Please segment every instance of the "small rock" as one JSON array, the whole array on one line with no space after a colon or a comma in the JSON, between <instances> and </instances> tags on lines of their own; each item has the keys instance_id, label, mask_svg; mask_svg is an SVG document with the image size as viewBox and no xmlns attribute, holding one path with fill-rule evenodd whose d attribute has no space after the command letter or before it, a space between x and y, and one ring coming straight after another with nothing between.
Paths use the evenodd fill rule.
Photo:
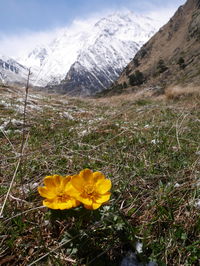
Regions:
<instances>
[{"instance_id":1,"label":"small rock","mask_svg":"<svg viewBox=\"0 0 200 266\"><path fill-rule=\"evenodd\" d=\"M67 112L64 112L60 115L63 115L61 116L70 120L74 120L73 116Z\"/></svg>"},{"instance_id":2,"label":"small rock","mask_svg":"<svg viewBox=\"0 0 200 266\"><path fill-rule=\"evenodd\" d=\"M143 244L141 242L137 242L136 245L136 250L138 253L142 253L143 252L142 247L143 249Z\"/></svg>"},{"instance_id":3,"label":"small rock","mask_svg":"<svg viewBox=\"0 0 200 266\"><path fill-rule=\"evenodd\" d=\"M180 185L179 183L175 183L174 187L176 188L181 186Z\"/></svg>"},{"instance_id":4,"label":"small rock","mask_svg":"<svg viewBox=\"0 0 200 266\"><path fill-rule=\"evenodd\" d=\"M159 140L154 139L150 141L152 142L150 143L154 144L158 144L159 142Z\"/></svg>"}]
</instances>

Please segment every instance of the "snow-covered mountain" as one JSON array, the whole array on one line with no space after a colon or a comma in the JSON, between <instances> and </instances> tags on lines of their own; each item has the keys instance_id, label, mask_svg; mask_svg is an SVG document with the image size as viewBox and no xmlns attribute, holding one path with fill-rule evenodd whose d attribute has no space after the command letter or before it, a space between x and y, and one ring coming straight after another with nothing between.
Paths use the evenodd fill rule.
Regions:
<instances>
[{"instance_id":1,"label":"snow-covered mountain","mask_svg":"<svg viewBox=\"0 0 200 266\"><path fill-rule=\"evenodd\" d=\"M25 84L26 80L27 80L28 70L27 68L20 64L16 61L4 55L0 55L0 82L4 84Z\"/></svg>"},{"instance_id":2,"label":"snow-covered mountain","mask_svg":"<svg viewBox=\"0 0 200 266\"><path fill-rule=\"evenodd\" d=\"M105 89L117 78L123 69L130 61L139 49L157 30L157 22L150 18L130 12L124 13L116 13L101 19L93 24L82 26L78 30L78 25L73 29L66 28L59 31L57 37L47 46L38 46L26 56L20 59L20 62L28 67L31 67L33 72L32 83L38 86L47 86L58 85L58 89L74 95L90 95Z\"/></svg>"},{"instance_id":3,"label":"snow-covered mountain","mask_svg":"<svg viewBox=\"0 0 200 266\"><path fill-rule=\"evenodd\" d=\"M78 23L72 28L64 28L58 31L55 38L47 45L37 45L35 49L29 53L23 55L17 59L24 65L31 67L31 71L33 74L31 77L32 84L36 86L42 86L58 84L64 79L67 73L71 66L76 60L78 56L79 52L83 47L86 41L90 34L92 28L91 25L86 25L84 28L82 24L79 29Z\"/></svg>"}]
</instances>

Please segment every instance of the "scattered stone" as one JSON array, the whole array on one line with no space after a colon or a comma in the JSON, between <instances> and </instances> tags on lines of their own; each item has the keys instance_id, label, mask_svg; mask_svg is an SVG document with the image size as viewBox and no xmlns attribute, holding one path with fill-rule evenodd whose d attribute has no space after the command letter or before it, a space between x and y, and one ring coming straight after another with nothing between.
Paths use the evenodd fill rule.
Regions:
<instances>
[{"instance_id":1,"label":"scattered stone","mask_svg":"<svg viewBox=\"0 0 200 266\"><path fill-rule=\"evenodd\" d=\"M175 183L174 187L177 188L181 186L179 183Z\"/></svg>"},{"instance_id":2,"label":"scattered stone","mask_svg":"<svg viewBox=\"0 0 200 266\"><path fill-rule=\"evenodd\" d=\"M198 199L195 203L194 205L196 208L200 209L200 199Z\"/></svg>"},{"instance_id":3,"label":"scattered stone","mask_svg":"<svg viewBox=\"0 0 200 266\"><path fill-rule=\"evenodd\" d=\"M143 252L142 247L143 249L143 244L141 242L137 242L136 244L136 248L135 246L137 252L140 253L142 253Z\"/></svg>"},{"instance_id":4,"label":"scattered stone","mask_svg":"<svg viewBox=\"0 0 200 266\"><path fill-rule=\"evenodd\" d=\"M62 117L66 118L70 120L74 120L74 117L70 114L67 112L63 112L62 114L61 112L61 117Z\"/></svg>"},{"instance_id":5,"label":"scattered stone","mask_svg":"<svg viewBox=\"0 0 200 266\"><path fill-rule=\"evenodd\" d=\"M154 144L158 144L159 142L159 140L154 139L150 141L152 142L150 143Z\"/></svg>"}]
</instances>

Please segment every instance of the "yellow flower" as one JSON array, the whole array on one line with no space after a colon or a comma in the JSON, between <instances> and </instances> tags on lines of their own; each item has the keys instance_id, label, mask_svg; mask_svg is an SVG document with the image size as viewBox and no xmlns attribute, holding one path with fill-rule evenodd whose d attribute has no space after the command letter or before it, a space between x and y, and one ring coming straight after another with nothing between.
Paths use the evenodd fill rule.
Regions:
<instances>
[{"instance_id":1,"label":"yellow flower","mask_svg":"<svg viewBox=\"0 0 200 266\"><path fill-rule=\"evenodd\" d=\"M74 175L71 180L71 182L74 187L78 192L76 196L77 199L84 204L84 207L88 209L94 210L100 207L103 203L107 202L110 198L111 194L109 191L111 188L111 182L110 180L105 178L105 177L102 173L98 172L93 172L88 169L86 169L81 171L78 175Z\"/></svg>"},{"instance_id":2,"label":"yellow flower","mask_svg":"<svg viewBox=\"0 0 200 266\"><path fill-rule=\"evenodd\" d=\"M71 176L67 176L65 177L57 175L52 175L54 176L47 176L44 178L44 182L45 186L43 187L38 187L38 191L41 196L47 199L43 200L43 205L49 208L54 209L58 209L62 210L67 209L78 206L81 203L74 197L73 196L76 192L75 190L71 183Z\"/></svg>"}]
</instances>

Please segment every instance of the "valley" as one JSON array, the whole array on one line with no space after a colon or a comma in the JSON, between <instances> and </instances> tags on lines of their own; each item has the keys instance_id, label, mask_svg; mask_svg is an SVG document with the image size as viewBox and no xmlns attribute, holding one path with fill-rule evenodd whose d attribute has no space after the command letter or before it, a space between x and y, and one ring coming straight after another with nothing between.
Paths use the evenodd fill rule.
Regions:
<instances>
[{"instance_id":1,"label":"valley","mask_svg":"<svg viewBox=\"0 0 200 266\"><path fill-rule=\"evenodd\" d=\"M66 27L60 27L52 32L38 33L43 41L14 59L5 55L0 55L0 242L0 265L16 265L122 266L127 266L126 261L130 262L129 266L194 266L199 265L200 227L199 213L200 207L200 57L199 49L200 31L200 0L187 0L175 13L166 24L161 26L160 21L153 17L149 17L149 1L145 6L147 13L134 13L126 9L81 21L76 19ZM163 16L160 8L159 17Z\"/></svg>"},{"instance_id":2,"label":"valley","mask_svg":"<svg viewBox=\"0 0 200 266\"><path fill-rule=\"evenodd\" d=\"M15 170L16 176L4 209L1 219L3 234L1 252L3 259L12 265L13 261L19 264L30 264L37 260L40 265L58 262L62 265L80 264L85 266L85 258L94 263L113 265L118 265L125 248L131 243L135 245L142 242L142 253L138 255L143 262L149 260L156 261L160 266L163 262L169 265L195 265L198 259L199 176L200 166L199 148L200 98L198 92L188 95L184 94L174 97L168 95L154 96L150 92L123 94L99 99L85 98L71 98L65 95L49 94L30 90L28 94L26 120L23 124L24 102L25 93L23 88L5 87L0 89L1 100L0 105L0 131L1 207ZM97 212L81 212L85 223L79 224L75 213L68 211L63 221L60 217L54 224L47 218L51 213L41 206L42 200L38 195L37 188L41 183L44 176L51 174L72 174L84 168L89 168L95 170L101 170L113 183L111 200ZM24 133L25 138L23 157L19 156ZM88 241L92 241L89 249L82 249ZM70 235L61 234L64 227ZM17 170L17 164L20 159L20 166Z\"/></svg>"}]
</instances>

